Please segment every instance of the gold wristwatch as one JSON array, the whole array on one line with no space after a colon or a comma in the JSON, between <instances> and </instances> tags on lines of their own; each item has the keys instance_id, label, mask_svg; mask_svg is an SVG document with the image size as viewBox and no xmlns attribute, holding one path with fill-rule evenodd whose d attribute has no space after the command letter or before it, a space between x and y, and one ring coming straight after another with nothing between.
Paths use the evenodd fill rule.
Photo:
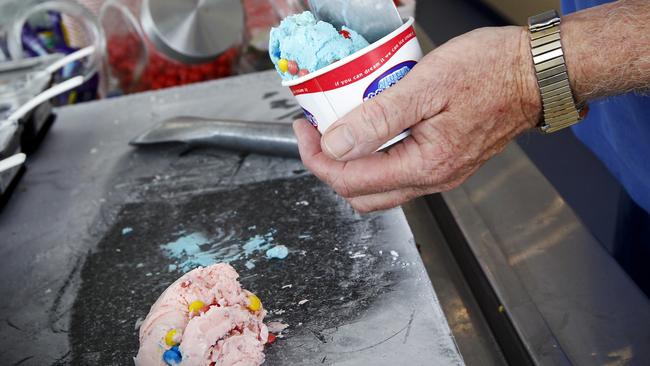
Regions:
<instances>
[{"instance_id":1,"label":"gold wristwatch","mask_svg":"<svg viewBox=\"0 0 650 366\"><path fill-rule=\"evenodd\" d=\"M528 18L531 42L531 48L535 71L542 98L543 110L543 119L538 128L545 133L552 133L575 124L583 119L588 111L587 105L578 106L575 101L569 81L561 40L560 27L561 19L557 11L553 10Z\"/></svg>"}]
</instances>

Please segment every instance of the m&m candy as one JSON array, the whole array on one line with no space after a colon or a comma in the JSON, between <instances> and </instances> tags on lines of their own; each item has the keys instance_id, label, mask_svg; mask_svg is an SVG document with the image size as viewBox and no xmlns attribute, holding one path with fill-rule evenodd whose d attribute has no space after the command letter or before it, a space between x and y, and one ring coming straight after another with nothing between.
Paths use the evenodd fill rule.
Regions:
<instances>
[{"instance_id":1,"label":"m&m candy","mask_svg":"<svg viewBox=\"0 0 650 366\"><path fill-rule=\"evenodd\" d=\"M253 294L251 294L248 299L249 299L248 309L254 312L260 310L262 306L261 300L255 295Z\"/></svg>"},{"instance_id":2,"label":"m&m candy","mask_svg":"<svg viewBox=\"0 0 650 366\"><path fill-rule=\"evenodd\" d=\"M179 365L182 361L182 356L178 346L175 346L168 350L163 353L163 360L167 365L172 366Z\"/></svg>"},{"instance_id":3,"label":"m&m candy","mask_svg":"<svg viewBox=\"0 0 650 366\"><path fill-rule=\"evenodd\" d=\"M205 307L205 303L199 300L196 300L189 305L188 310L188 311L191 317L193 315L198 315L203 308Z\"/></svg>"},{"instance_id":4,"label":"m&m candy","mask_svg":"<svg viewBox=\"0 0 650 366\"><path fill-rule=\"evenodd\" d=\"M178 335L178 331L175 329L170 329L165 336L165 342L168 346L172 347L178 345L179 343Z\"/></svg>"},{"instance_id":5,"label":"m&m candy","mask_svg":"<svg viewBox=\"0 0 650 366\"><path fill-rule=\"evenodd\" d=\"M298 65L296 61L290 60L292 61L288 61L288 71L291 75L295 75L298 74L299 70L299 69Z\"/></svg>"},{"instance_id":6,"label":"m&m candy","mask_svg":"<svg viewBox=\"0 0 650 366\"><path fill-rule=\"evenodd\" d=\"M278 62L278 67L280 71L284 73L288 71L288 69L289 61L285 59L280 59Z\"/></svg>"}]
</instances>

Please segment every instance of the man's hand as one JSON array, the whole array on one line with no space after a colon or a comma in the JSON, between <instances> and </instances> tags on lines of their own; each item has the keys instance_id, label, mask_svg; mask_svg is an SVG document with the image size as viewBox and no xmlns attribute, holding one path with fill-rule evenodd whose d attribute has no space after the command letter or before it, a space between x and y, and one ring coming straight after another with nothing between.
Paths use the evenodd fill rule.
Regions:
<instances>
[{"instance_id":1,"label":"man's hand","mask_svg":"<svg viewBox=\"0 0 650 366\"><path fill-rule=\"evenodd\" d=\"M429 54L399 83L351 112L329 129L321 141L319 133L302 120L294 124L304 164L314 173L347 199L360 211L369 211L396 206L417 196L451 189L462 183L488 159L503 149L510 140L539 122L541 111L541 99L534 72L527 29L518 27L479 29L452 40ZM650 91L650 0L620 0L563 17L561 28L563 49L575 100L582 102L632 91ZM413 135L386 152L372 153L383 144L410 126Z\"/></svg>"},{"instance_id":2,"label":"man's hand","mask_svg":"<svg viewBox=\"0 0 650 366\"><path fill-rule=\"evenodd\" d=\"M331 127L323 137L304 120L295 121L294 128L298 138L302 159L307 168L349 200L355 209L364 212L393 207L421 195L449 190L461 184L487 160L500 151L516 136L540 122L541 101L533 69L527 30L520 27L479 29L452 40L429 54L399 83L351 112ZM377 149L406 128L411 128L412 136L387 151L374 153Z\"/></svg>"}]
</instances>

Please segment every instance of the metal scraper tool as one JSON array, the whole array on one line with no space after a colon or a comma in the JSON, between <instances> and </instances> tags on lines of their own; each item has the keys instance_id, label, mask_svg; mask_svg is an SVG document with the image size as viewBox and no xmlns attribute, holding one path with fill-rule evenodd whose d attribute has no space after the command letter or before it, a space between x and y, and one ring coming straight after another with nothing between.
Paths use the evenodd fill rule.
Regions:
<instances>
[{"instance_id":1,"label":"metal scraper tool","mask_svg":"<svg viewBox=\"0 0 650 366\"><path fill-rule=\"evenodd\" d=\"M371 43L372 43L384 37L401 26L403 22L393 0L309 0L310 7L312 11L319 19L330 23L339 29L344 25L364 36Z\"/></svg>"},{"instance_id":2,"label":"metal scraper tool","mask_svg":"<svg viewBox=\"0 0 650 366\"><path fill-rule=\"evenodd\" d=\"M291 124L279 122L254 122L225 119L211 119L195 117L182 116L164 120L148 131L132 140L130 144L136 146L150 145L168 143L181 143L198 146L210 146L239 151L293 158L299 158L296 138L293 132Z\"/></svg>"}]
</instances>

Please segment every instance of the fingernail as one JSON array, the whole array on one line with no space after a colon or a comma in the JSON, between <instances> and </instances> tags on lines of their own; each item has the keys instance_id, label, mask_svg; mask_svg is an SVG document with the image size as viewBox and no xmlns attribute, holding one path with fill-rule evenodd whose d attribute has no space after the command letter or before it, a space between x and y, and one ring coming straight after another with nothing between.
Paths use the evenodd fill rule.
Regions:
<instances>
[{"instance_id":1,"label":"fingernail","mask_svg":"<svg viewBox=\"0 0 650 366\"><path fill-rule=\"evenodd\" d=\"M327 131L323 138L324 147L329 154L337 158L341 158L354 148L355 144L355 140L347 125L342 125L330 131Z\"/></svg>"}]
</instances>

